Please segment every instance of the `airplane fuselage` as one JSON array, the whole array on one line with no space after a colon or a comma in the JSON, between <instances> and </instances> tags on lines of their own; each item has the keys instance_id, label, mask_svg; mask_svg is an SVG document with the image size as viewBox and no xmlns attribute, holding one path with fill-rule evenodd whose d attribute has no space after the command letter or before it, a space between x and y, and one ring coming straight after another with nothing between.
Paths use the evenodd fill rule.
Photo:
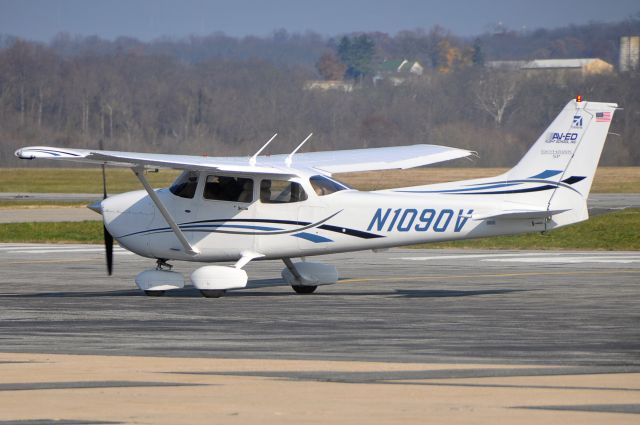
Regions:
<instances>
[{"instance_id":1,"label":"airplane fuselage","mask_svg":"<svg viewBox=\"0 0 640 425\"><path fill-rule=\"evenodd\" d=\"M300 202L282 203L264 203L259 200L247 203L203 199L201 189L189 200L174 195L167 189L161 189L156 192L167 207L191 244L199 251L196 256L185 252L174 234L145 191L132 192L111 197L102 203L106 227L124 247L144 257L207 262L236 261L247 251L259 253L268 259L321 255L328 253L387 248L404 245L545 230L545 220L503 220L498 227L495 220L474 220L473 215L502 207L497 200L480 200L471 196L432 194L419 196L394 191L363 192L355 190L343 190L324 196L317 196L300 178L299 182L308 194L308 199Z\"/></svg>"}]
</instances>

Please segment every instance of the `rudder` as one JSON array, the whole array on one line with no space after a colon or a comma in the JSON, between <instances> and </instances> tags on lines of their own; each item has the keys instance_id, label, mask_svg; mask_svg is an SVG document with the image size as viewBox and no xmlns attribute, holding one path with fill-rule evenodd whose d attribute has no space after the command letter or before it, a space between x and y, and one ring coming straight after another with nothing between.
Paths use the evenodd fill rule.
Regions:
<instances>
[{"instance_id":1,"label":"rudder","mask_svg":"<svg viewBox=\"0 0 640 425\"><path fill-rule=\"evenodd\" d=\"M617 104L612 103L592 102L571 100L516 166L506 173L507 180L531 179L540 179L540 182L548 182L556 187L551 191L540 192L535 199L528 199L538 204L546 202L548 210L572 210L571 214L564 214L555 225L562 225L584 220L588 217L586 202L592 185L596 170Z\"/></svg>"},{"instance_id":2,"label":"rudder","mask_svg":"<svg viewBox=\"0 0 640 425\"><path fill-rule=\"evenodd\" d=\"M567 104L556 118L519 162L506 175L509 180L538 178L561 182L567 179L575 180L580 177L580 181L571 183L586 199L588 195L613 115L617 105L613 103L589 102L572 100Z\"/></svg>"}]
</instances>

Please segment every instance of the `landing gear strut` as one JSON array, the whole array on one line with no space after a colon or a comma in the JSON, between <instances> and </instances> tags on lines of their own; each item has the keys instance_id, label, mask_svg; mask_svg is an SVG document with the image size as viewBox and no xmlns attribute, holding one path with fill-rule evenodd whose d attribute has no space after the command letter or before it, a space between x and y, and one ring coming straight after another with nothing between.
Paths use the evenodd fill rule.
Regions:
<instances>
[{"instance_id":1,"label":"landing gear strut","mask_svg":"<svg viewBox=\"0 0 640 425\"><path fill-rule=\"evenodd\" d=\"M173 267L173 266L168 263L166 259L162 259L158 258L156 262L156 270L164 270L171 271Z\"/></svg>"}]
</instances>

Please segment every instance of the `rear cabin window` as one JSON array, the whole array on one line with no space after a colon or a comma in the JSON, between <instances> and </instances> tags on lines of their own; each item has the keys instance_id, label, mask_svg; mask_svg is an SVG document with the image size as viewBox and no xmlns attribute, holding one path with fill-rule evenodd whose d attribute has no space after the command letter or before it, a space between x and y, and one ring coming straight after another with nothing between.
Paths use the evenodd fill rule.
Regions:
<instances>
[{"instance_id":1,"label":"rear cabin window","mask_svg":"<svg viewBox=\"0 0 640 425\"><path fill-rule=\"evenodd\" d=\"M178 177L169 189L171 193L177 196L184 198L190 199L194 197L198 182L198 173L191 171L185 171Z\"/></svg>"},{"instance_id":2,"label":"rear cabin window","mask_svg":"<svg viewBox=\"0 0 640 425\"><path fill-rule=\"evenodd\" d=\"M323 196L327 195L343 190L352 189L345 184L321 175L320 175L310 177L310 182L314 190L318 196Z\"/></svg>"},{"instance_id":3,"label":"rear cabin window","mask_svg":"<svg viewBox=\"0 0 640 425\"><path fill-rule=\"evenodd\" d=\"M248 178L209 175L206 180L203 195L204 199L212 200L227 201L234 202L249 203L253 201L253 180Z\"/></svg>"},{"instance_id":4,"label":"rear cabin window","mask_svg":"<svg viewBox=\"0 0 640 425\"><path fill-rule=\"evenodd\" d=\"M303 201L307 199L307 194L299 183L280 180L263 179L260 184L260 200L264 203L290 203Z\"/></svg>"}]
</instances>

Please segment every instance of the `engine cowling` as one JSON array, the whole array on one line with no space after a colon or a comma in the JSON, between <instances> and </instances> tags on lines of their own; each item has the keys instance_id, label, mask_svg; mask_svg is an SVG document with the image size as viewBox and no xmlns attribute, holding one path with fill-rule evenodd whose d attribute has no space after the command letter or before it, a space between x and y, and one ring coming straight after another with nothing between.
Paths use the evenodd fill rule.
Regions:
<instances>
[{"instance_id":1,"label":"engine cowling","mask_svg":"<svg viewBox=\"0 0 640 425\"><path fill-rule=\"evenodd\" d=\"M302 279L297 279L288 268L284 268L281 273L284 280L292 286L300 285L305 286L314 286L335 284L339 278L337 270L335 266L322 263L312 262L299 262L294 264L295 268Z\"/></svg>"}]
</instances>

